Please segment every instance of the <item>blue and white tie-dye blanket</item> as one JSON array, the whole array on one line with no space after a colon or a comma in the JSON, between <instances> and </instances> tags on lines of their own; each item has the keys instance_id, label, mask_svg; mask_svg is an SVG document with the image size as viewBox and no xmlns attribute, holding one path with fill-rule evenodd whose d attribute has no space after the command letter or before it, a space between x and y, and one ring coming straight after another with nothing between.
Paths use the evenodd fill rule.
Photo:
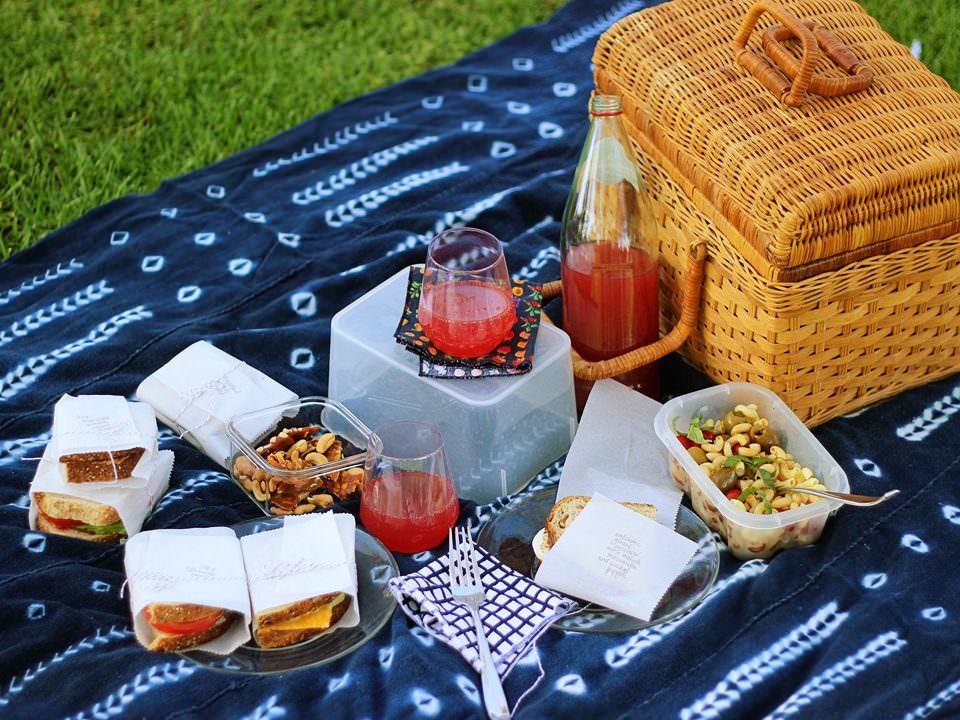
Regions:
<instances>
[{"instance_id":1,"label":"blue and white tie-dye blanket","mask_svg":"<svg viewBox=\"0 0 960 720\"><path fill-rule=\"evenodd\" d=\"M609 23L644 4L635 0L610 5L574 0L547 23L526 29L458 63L357 99L211 167L165 182L152 195L123 198L93 211L0 266L0 693L0 717L457 718L481 715L478 678L460 657L410 625L402 613L360 650L331 664L283 676L259 677L213 673L174 655L148 654L135 643L120 588L122 550L28 531L27 491L36 458L47 441L53 403L63 392L131 394L141 379L195 339L207 339L304 395L325 392L331 314L424 254L424 245L436 231L460 223L480 224L508 242L508 263L518 276L541 281L558 277L558 220L585 131L592 45ZM521 706L518 717L841 718L957 717L960 713L960 381L954 376L818 428L817 435L845 468L856 491L873 494L897 486L905 492L874 511L844 510L829 524L819 544L762 561L737 562L724 550L720 580L697 610L672 622L630 634L600 636L549 631L507 679L507 693L515 700L537 675L538 658L547 675ZM164 430L161 444L177 453L171 489L146 524L147 529L229 525L260 512L212 461ZM665 388L676 394L705 382L678 362L665 365ZM466 511L475 527L510 499ZM422 566L433 554L399 558L404 573ZM552 466L532 486L556 482L558 468Z\"/></svg>"}]
</instances>

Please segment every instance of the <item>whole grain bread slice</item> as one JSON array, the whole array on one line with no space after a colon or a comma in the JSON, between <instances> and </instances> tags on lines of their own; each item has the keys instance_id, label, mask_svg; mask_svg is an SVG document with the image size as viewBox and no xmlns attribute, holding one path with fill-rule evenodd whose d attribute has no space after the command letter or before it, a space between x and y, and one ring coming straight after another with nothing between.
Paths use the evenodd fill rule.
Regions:
<instances>
[{"instance_id":1,"label":"whole grain bread slice","mask_svg":"<svg viewBox=\"0 0 960 720\"><path fill-rule=\"evenodd\" d=\"M40 512L52 518L78 520L90 525L108 525L122 521L115 507L106 504L61 493L37 492L32 495Z\"/></svg>"},{"instance_id":2,"label":"whole grain bread slice","mask_svg":"<svg viewBox=\"0 0 960 720\"><path fill-rule=\"evenodd\" d=\"M59 456L59 460L65 471L67 482L74 483L97 482L107 482L129 478L146 449L141 447L120 450L77 453Z\"/></svg>"},{"instance_id":3,"label":"whole grain bread slice","mask_svg":"<svg viewBox=\"0 0 960 720\"><path fill-rule=\"evenodd\" d=\"M265 625L257 623L254 628L254 635L257 642L262 648L271 648L284 647L302 642L323 633L338 622L350 607L353 598L346 594L343 599L332 607L330 621L326 628L311 628L291 630L279 630L274 628L269 624ZM318 605L307 612L318 609Z\"/></svg>"},{"instance_id":4,"label":"whole grain bread slice","mask_svg":"<svg viewBox=\"0 0 960 720\"><path fill-rule=\"evenodd\" d=\"M232 611L225 611L215 624L203 632L191 634L169 634L158 631L150 626L155 635L146 648L151 651L168 652L176 652L203 644L220 636L228 630L234 620L239 617L239 613Z\"/></svg>"},{"instance_id":5,"label":"whole grain bread slice","mask_svg":"<svg viewBox=\"0 0 960 720\"><path fill-rule=\"evenodd\" d=\"M208 617L222 608L196 604L150 603L146 608L152 621L165 624L189 622Z\"/></svg>"}]
</instances>

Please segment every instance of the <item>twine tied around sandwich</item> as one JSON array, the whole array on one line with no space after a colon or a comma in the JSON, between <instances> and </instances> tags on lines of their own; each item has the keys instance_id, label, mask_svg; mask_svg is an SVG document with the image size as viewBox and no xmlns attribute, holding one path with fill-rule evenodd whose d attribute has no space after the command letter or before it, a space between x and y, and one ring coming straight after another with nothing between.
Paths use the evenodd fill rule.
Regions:
<instances>
[{"instance_id":1,"label":"twine tied around sandwich","mask_svg":"<svg viewBox=\"0 0 960 720\"><path fill-rule=\"evenodd\" d=\"M95 450L89 452L106 452L108 456L113 474L113 479L105 481L98 481L94 484L101 485L112 485L119 484L121 480L118 471L118 464L113 453L114 451L112 441L108 440L106 443L106 448ZM39 457L21 457L20 461L31 461L48 462L54 464L59 464L59 459L53 460L41 456ZM65 431L57 436L89 434L83 431ZM122 448L117 448L118 453ZM56 438L51 438L51 442L55 439Z\"/></svg>"},{"instance_id":2,"label":"twine tied around sandwich","mask_svg":"<svg viewBox=\"0 0 960 720\"><path fill-rule=\"evenodd\" d=\"M119 593L121 599L123 599L128 582L135 581L138 585L142 583L145 588L152 591L158 591L163 590L177 583L218 582L246 582L246 576L230 576L218 575L215 568L206 565L196 568L187 568L192 571L186 574L176 575L161 572L147 568L140 569L128 575L122 584Z\"/></svg>"},{"instance_id":3,"label":"twine tied around sandwich","mask_svg":"<svg viewBox=\"0 0 960 720\"><path fill-rule=\"evenodd\" d=\"M176 415L171 419L171 423L179 430L178 439L183 439L187 435L193 436L197 430L206 424L215 417L211 412L201 409L206 415L205 419L191 427L182 427L179 421L180 417L196 404L207 393L218 388L226 379L229 375L247 364L242 361L237 361L234 365L216 377L204 383L195 389L187 399L184 405Z\"/></svg>"},{"instance_id":4,"label":"twine tied around sandwich","mask_svg":"<svg viewBox=\"0 0 960 720\"><path fill-rule=\"evenodd\" d=\"M283 561L268 567L262 567L259 573L249 576L249 583L254 584L269 581L275 581L284 579L288 577L324 570L334 570L342 567L348 569L352 574L356 575L356 563L348 560L336 562L312 561L301 558L294 561Z\"/></svg>"}]
</instances>

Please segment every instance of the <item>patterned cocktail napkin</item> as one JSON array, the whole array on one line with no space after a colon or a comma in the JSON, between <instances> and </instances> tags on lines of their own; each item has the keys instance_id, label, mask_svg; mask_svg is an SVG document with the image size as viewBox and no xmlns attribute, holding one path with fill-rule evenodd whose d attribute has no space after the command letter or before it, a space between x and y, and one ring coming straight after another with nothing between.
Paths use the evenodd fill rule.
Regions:
<instances>
[{"instance_id":1,"label":"patterned cocktail napkin","mask_svg":"<svg viewBox=\"0 0 960 720\"><path fill-rule=\"evenodd\" d=\"M538 585L526 577L510 569L481 548L477 548L479 566L483 579L486 601L479 611L498 673L504 678L535 643L539 637L554 621L578 608L576 602ZM456 650L478 673L481 669L474 626L468 608L454 601L449 586L448 560L445 555L415 573L391 579L388 585L403 612L439 640Z\"/></svg>"},{"instance_id":2,"label":"patterned cocktail napkin","mask_svg":"<svg viewBox=\"0 0 960 720\"><path fill-rule=\"evenodd\" d=\"M419 376L424 377L465 379L526 374L532 369L534 349L539 326L542 301L541 286L527 283L521 280L513 282L512 291L517 320L508 336L491 352L486 355L474 358L460 358L449 355L436 348L424 332L419 322L419 305L422 288L423 266L411 266L409 274L403 314L394 335L398 343L420 358Z\"/></svg>"}]
</instances>

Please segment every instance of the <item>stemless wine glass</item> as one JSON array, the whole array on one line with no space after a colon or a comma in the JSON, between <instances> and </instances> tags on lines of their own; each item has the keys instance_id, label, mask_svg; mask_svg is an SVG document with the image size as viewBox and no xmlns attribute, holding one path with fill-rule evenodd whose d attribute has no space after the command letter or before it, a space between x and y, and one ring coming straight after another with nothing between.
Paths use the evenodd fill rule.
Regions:
<instances>
[{"instance_id":1,"label":"stemless wine glass","mask_svg":"<svg viewBox=\"0 0 960 720\"><path fill-rule=\"evenodd\" d=\"M365 527L394 552L415 553L435 547L446 539L448 531L455 523L459 513L459 504L443 449L443 437L438 427L428 422L406 420L384 424L374 432L375 452L369 456L366 465L366 480L361 500L360 517Z\"/></svg>"},{"instance_id":2,"label":"stemless wine glass","mask_svg":"<svg viewBox=\"0 0 960 720\"><path fill-rule=\"evenodd\" d=\"M501 244L495 236L477 228L457 227L440 232L429 244L419 309L419 321L426 334L437 348L456 357L469 358L485 355L498 346L509 334L516 320L511 284Z\"/></svg>"}]
</instances>

